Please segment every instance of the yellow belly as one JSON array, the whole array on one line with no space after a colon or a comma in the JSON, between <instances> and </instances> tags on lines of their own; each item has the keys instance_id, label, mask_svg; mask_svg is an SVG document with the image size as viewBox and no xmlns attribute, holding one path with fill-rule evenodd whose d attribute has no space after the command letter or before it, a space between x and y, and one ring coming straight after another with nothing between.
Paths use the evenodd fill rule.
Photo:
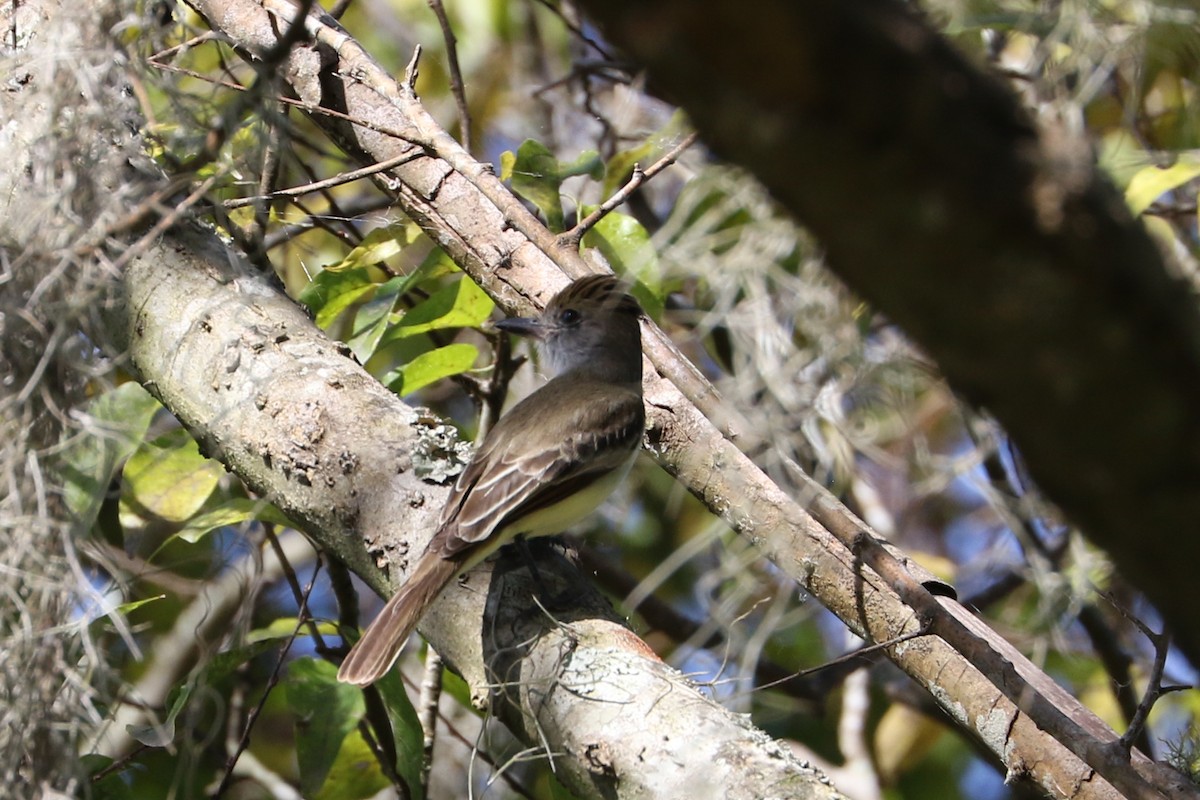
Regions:
<instances>
[{"instance_id":1,"label":"yellow belly","mask_svg":"<svg viewBox=\"0 0 1200 800\"><path fill-rule=\"evenodd\" d=\"M462 572L481 562L502 546L512 542L517 536L536 537L552 535L565 532L574 524L593 512L615 489L627 475L639 452L635 448L624 464L614 469L585 488L557 503L524 516L488 537L487 541L475 548L470 559L463 566Z\"/></svg>"}]
</instances>

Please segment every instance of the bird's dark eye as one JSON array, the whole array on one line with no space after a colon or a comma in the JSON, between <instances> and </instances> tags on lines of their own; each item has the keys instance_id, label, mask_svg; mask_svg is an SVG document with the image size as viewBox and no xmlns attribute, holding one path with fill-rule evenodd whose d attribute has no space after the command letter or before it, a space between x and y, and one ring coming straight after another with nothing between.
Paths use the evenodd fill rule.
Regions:
<instances>
[{"instance_id":1,"label":"bird's dark eye","mask_svg":"<svg viewBox=\"0 0 1200 800\"><path fill-rule=\"evenodd\" d=\"M574 325L578 323L581 317L580 313L577 309L569 308L562 311L559 315L558 320L561 325L568 326Z\"/></svg>"}]
</instances>

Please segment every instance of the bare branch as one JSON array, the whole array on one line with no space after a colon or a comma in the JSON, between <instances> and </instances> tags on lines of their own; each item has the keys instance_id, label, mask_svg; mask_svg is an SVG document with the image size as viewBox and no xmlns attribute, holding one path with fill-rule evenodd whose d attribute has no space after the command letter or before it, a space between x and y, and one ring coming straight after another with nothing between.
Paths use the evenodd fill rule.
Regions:
<instances>
[{"instance_id":1,"label":"bare branch","mask_svg":"<svg viewBox=\"0 0 1200 800\"><path fill-rule=\"evenodd\" d=\"M465 86L458 59L456 38L441 0L427 0L439 23L446 49L446 57L450 75L450 89L455 101L459 119L460 139L464 150L471 151L471 116L465 93Z\"/></svg>"},{"instance_id":2,"label":"bare branch","mask_svg":"<svg viewBox=\"0 0 1200 800\"><path fill-rule=\"evenodd\" d=\"M602 218L625 202L631 195L647 181L676 161L681 154L697 140L697 134L693 133L687 136L644 171L639 165L635 164L628 182L586 217L578 222L571 230L559 235L559 246L566 248L577 247L584 234L598 223Z\"/></svg>"}]
</instances>

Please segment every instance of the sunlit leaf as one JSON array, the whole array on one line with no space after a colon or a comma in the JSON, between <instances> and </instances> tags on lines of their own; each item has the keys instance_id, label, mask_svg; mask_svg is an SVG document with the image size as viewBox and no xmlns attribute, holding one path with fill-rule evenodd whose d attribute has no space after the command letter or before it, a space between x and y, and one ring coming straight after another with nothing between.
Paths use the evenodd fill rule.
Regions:
<instances>
[{"instance_id":1,"label":"sunlit leaf","mask_svg":"<svg viewBox=\"0 0 1200 800\"><path fill-rule=\"evenodd\" d=\"M560 162L558 169L558 176L560 181L573 176L587 175L595 180L600 180L604 175L605 165L596 150L584 150L573 162Z\"/></svg>"},{"instance_id":2,"label":"sunlit leaf","mask_svg":"<svg viewBox=\"0 0 1200 800\"><path fill-rule=\"evenodd\" d=\"M466 343L453 343L418 355L399 370L399 376L388 380L388 387L400 394L409 394L440 379L467 371L473 367L478 355L478 350L474 345Z\"/></svg>"},{"instance_id":3,"label":"sunlit leaf","mask_svg":"<svg viewBox=\"0 0 1200 800\"><path fill-rule=\"evenodd\" d=\"M410 222L377 228L369 232L358 246L354 247L340 262L325 267L325 271L342 271L375 265L394 257L411 244L420 236L420 229Z\"/></svg>"},{"instance_id":4,"label":"sunlit leaf","mask_svg":"<svg viewBox=\"0 0 1200 800\"><path fill-rule=\"evenodd\" d=\"M648 140L635 147L615 154L608 162L604 181L602 185L602 197L606 199L610 197L628 181L632 174L633 167L637 165L646 166L652 154L656 152L656 144L652 141Z\"/></svg>"},{"instance_id":5,"label":"sunlit leaf","mask_svg":"<svg viewBox=\"0 0 1200 800\"><path fill-rule=\"evenodd\" d=\"M404 316L383 338L382 343L439 329L478 326L489 317L494 307L494 301L468 277L464 275L460 280L438 291L409 311Z\"/></svg>"},{"instance_id":6,"label":"sunlit leaf","mask_svg":"<svg viewBox=\"0 0 1200 800\"><path fill-rule=\"evenodd\" d=\"M118 605L114 610L114 613L126 615L143 606L162 600L166 598L165 593L154 596Z\"/></svg>"},{"instance_id":7,"label":"sunlit leaf","mask_svg":"<svg viewBox=\"0 0 1200 800\"><path fill-rule=\"evenodd\" d=\"M371 292L375 290L378 285L367 268L356 268L343 271L323 271L316 275L300 293L298 299L314 312L316 325L326 330L339 314Z\"/></svg>"},{"instance_id":8,"label":"sunlit leaf","mask_svg":"<svg viewBox=\"0 0 1200 800\"><path fill-rule=\"evenodd\" d=\"M390 786L390 782L383 772L374 753L360 732L356 729L345 736L329 769L325 780L319 791L312 796L313 800L359 800L376 796L381 790Z\"/></svg>"},{"instance_id":9,"label":"sunlit leaf","mask_svg":"<svg viewBox=\"0 0 1200 800\"><path fill-rule=\"evenodd\" d=\"M393 277L379 286L370 300L364 303L355 316L354 327L348 338L348 342L360 363L367 363L381 342L388 329L393 323L393 312L400 297L422 282L456 269L439 248L429 254L418 267L405 275Z\"/></svg>"},{"instance_id":10,"label":"sunlit leaf","mask_svg":"<svg viewBox=\"0 0 1200 800\"><path fill-rule=\"evenodd\" d=\"M501 168L499 174L499 179L504 182L509 182L512 178L514 169L517 161L517 155L512 151L505 151L501 152L500 159Z\"/></svg>"},{"instance_id":11,"label":"sunlit leaf","mask_svg":"<svg viewBox=\"0 0 1200 800\"><path fill-rule=\"evenodd\" d=\"M253 644L270 641L276 642L296 637L309 635L310 624L299 625L298 619L294 616L288 617L284 616L273 620L265 626L256 629L248 633L246 637L247 643ZM323 635L336 635L338 630L336 625L327 622L317 623L317 630Z\"/></svg>"},{"instance_id":12,"label":"sunlit leaf","mask_svg":"<svg viewBox=\"0 0 1200 800\"><path fill-rule=\"evenodd\" d=\"M179 521L186 520L198 511L215 488L225 469L220 463L200 455L197 443L184 430L178 429L151 443L144 443L129 457L123 472L124 481L134 501L143 508L166 520Z\"/></svg>"},{"instance_id":13,"label":"sunlit leaf","mask_svg":"<svg viewBox=\"0 0 1200 800\"><path fill-rule=\"evenodd\" d=\"M926 756L947 729L942 723L927 715L900 704L893 704L887 710L876 727L873 750L881 777L893 784L897 778Z\"/></svg>"},{"instance_id":14,"label":"sunlit leaf","mask_svg":"<svg viewBox=\"0 0 1200 800\"><path fill-rule=\"evenodd\" d=\"M1200 158L1193 157L1179 160L1169 167L1161 168L1154 166L1145 167L1134 175L1125 192L1125 199L1132 212L1139 216L1161 196L1200 176Z\"/></svg>"},{"instance_id":15,"label":"sunlit leaf","mask_svg":"<svg viewBox=\"0 0 1200 800\"><path fill-rule=\"evenodd\" d=\"M266 501L247 498L232 498L218 507L188 518L183 528L176 533L177 537L191 543L196 543L212 530L253 520L272 523L282 526L294 527L293 523L274 505Z\"/></svg>"},{"instance_id":16,"label":"sunlit leaf","mask_svg":"<svg viewBox=\"0 0 1200 800\"><path fill-rule=\"evenodd\" d=\"M505 164L506 159L502 157L502 173L508 173L513 191L534 204L542 213L551 229L557 231L563 230L563 212L560 193L562 179L559 162L546 146L536 140L528 139L519 146L516 156L508 159L512 164Z\"/></svg>"}]
</instances>

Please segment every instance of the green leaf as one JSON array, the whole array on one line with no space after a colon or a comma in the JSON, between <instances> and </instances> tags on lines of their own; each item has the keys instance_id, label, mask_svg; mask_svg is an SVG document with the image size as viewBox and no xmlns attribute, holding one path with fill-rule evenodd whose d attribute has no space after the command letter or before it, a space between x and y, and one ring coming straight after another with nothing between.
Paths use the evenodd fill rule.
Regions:
<instances>
[{"instance_id":1,"label":"green leaf","mask_svg":"<svg viewBox=\"0 0 1200 800\"><path fill-rule=\"evenodd\" d=\"M389 388L399 394L410 394L427 385L443 378L470 370L478 357L478 350L475 345L464 343L453 343L418 355L400 369L398 377L393 377L394 373L385 379Z\"/></svg>"},{"instance_id":2,"label":"green leaf","mask_svg":"<svg viewBox=\"0 0 1200 800\"><path fill-rule=\"evenodd\" d=\"M399 339L440 329L462 327L474 327L483 323L490 315L494 307L494 301L468 277L464 275L460 280L438 291L406 313L402 319L383 337L380 345Z\"/></svg>"},{"instance_id":3,"label":"green leaf","mask_svg":"<svg viewBox=\"0 0 1200 800\"><path fill-rule=\"evenodd\" d=\"M375 290L378 284L372 278L368 268L360 267L341 271L326 270L319 273L301 292L298 299L313 311L317 326L326 330L342 312L371 292Z\"/></svg>"},{"instance_id":4,"label":"green leaf","mask_svg":"<svg viewBox=\"0 0 1200 800\"><path fill-rule=\"evenodd\" d=\"M267 652L278 652L281 639L289 639L298 628L294 617L291 626L286 635L272 637L250 642L218 653L210 657L205 665L202 678L196 681L196 685L211 686L240 670L245 664Z\"/></svg>"},{"instance_id":5,"label":"green leaf","mask_svg":"<svg viewBox=\"0 0 1200 800\"><path fill-rule=\"evenodd\" d=\"M1125 199L1134 215L1140 215L1164 194L1175 189L1200 175L1200 158L1193 156L1182 158L1170 167L1162 168L1155 166L1149 166L1140 170L1133 176L1125 193Z\"/></svg>"},{"instance_id":6,"label":"green leaf","mask_svg":"<svg viewBox=\"0 0 1200 800\"><path fill-rule=\"evenodd\" d=\"M535 140L527 139L519 147L515 157L506 160L502 154L502 173L510 176L512 190L534 204L542 213L551 229L557 231L563 230L563 212L560 194L562 178L559 162L546 146Z\"/></svg>"},{"instance_id":7,"label":"green leaf","mask_svg":"<svg viewBox=\"0 0 1200 800\"><path fill-rule=\"evenodd\" d=\"M184 527L174 535L192 544L197 542L212 530L253 520L272 523L282 526L296 527L277 507L267 501L248 498L232 498L215 508L196 515L188 519Z\"/></svg>"},{"instance_id":8,"label":"green leaf","mask_svg":"<svg viewBox=\"0 0 1200 800\"><path fill-rule=\"evenodd\" d=\"M192 691L192 684L186 683L174 690L169 697L169 706L168 713L161 723L153 725L127 726L126 730L138 742L149 747L166 747L174 740L176 731L176 721L179 715L186 707Z\"/></svg>"},{"instance_id":9,"label":"green leaf","mask_svg":"<svg viewBox=\"0 0 1200 800\"><path fill-rule=\"evenodd\" d=\"M1126 190L1133 176L1142 169L1154 164L1154 159L1140 144L1137 139L1123 129L1108 132L1100 141L1097 157L1097 164L1117 186Z\"/></svg>"},{"instance_id":10,"label":"green leaf","mask_svg":"<svg viewBox=\"0 0 1200 800\"><path fill-rule=\"evenodd\" d=\"M394 320L393 313L404 282L411 276L397 276L378 286L372 296L356 308L349 332L341 331L342 336L360 363L367 361Z\"/></svg>"},{"instance_id":11,"label":"green leaf","mask_svg":"<svg viewBox=\"0 0 1200 800\"><path fill-rule=\"evenodd\" d=\"M325 271L342 271L375 265L394 257L415 241L421 234L420 229L413 223L403 223L390 225L372 230L365 236L360 244L352 249L341 261L336 264L325 267Z\"/></svg>"},{"instance_id":12,"label":"green leaf","mask_svg":"<svg viewBox=\"0 0 1200 800\"><path fill-rule=\"evenodd\" d=\"M320 790L313 796L313 800L358 800L375 796L383 789L389 787L390 783L381 770L375 754L357 729L343 739Z\"/></svg>"},{"instance_id":13,"label":"green leaf","mask_svg":"<svg viewBox=\"0 0 1200 800\"><path fill-rule=\"evenodd\" d=\"M185 521L200 509L215 488L225 468L219 463L200 455L197 443L185 430L177 429L151 443L143 443L129 458L124 468L123 477L133 499L143 508L163 519L174 521Z\"/></svg>"},{"instance_id":14,"label":"green leaf","mask_svg":"<svg viewBox=\"0 0 1200 800\"><path fill-rule=\"evenodd\" d=\"M374 685L384 702L390 720L397 753L395 771L411 787L419 787L423 756L423 732L416 712L411 703L398 670L392 669Z\"/></svg>"},{"instance_id":15,"label":"green leaf","mask_svg":"<svg viewBox=\"0 0 1200 800\"><path fill-rule=\"evenodd\" d=\"M633 281L633 292L651 317L659 318L663 307L662 284L657 252L646 229L634 217L617 212L610 212L585 234L581 242L582 246L597 248L615 271Z\"/></svg>"},{"instance_id":16,"label":"green leaf","mask_svg":"<svg viewBox=\"0 0 1200 800\"><path fill-rule=\"evenodd\" d=\"M359 362L366 365L379 346L386 332L395 321L393 312L400 297L422 282L458 270L440 248L435 248L416 269L405 275L395 277L380 285L372 298L361 307L355 316L354 327L347 340Z\"/></svg>"},{"instance_id":17,"label":"green leaf","mask_svg":"<svg viewBox=\"0 0 1200 800\"><path fill-rule=\"evenodd\" d=\"M500 163L501 167L499 175L499 179L503 182L507 182L512 179L517 160L516 154L511 151L505 151L500 154Z\"/></svg>"},{"instance_id":18,"label":"green leaf","mask_svg":"<svg viewBox=\"0 0 1200 800\"><path fill-rule=\"evenodd\" d=\"M560 182L567 178L586 174L594 180L599 180L605 176L605 165L596 150L584 150L572 163L559 163L558 174Z\"/></svg>"},{"instance_id":19,"label":"green leaf","mask_svg":"<svg viewBox=\"0 0 1200 800\"><path fill-rule=\"evenodd\" d=\"M107 392L92 401L87 410L88 428L85 435L78 438L67 450L63 459L64 495L68 507L84 529L90 529L96 519L118 465L132 453L143 440L154 416L162 407L141 385L130 381Z\"/></svg>"},{"instance_id":20,"label":"green leaf","mask_svg":"<svg viewBox=\"0 0 1200 800\"><path fill-rule=\"evenodd\" d=\"M602 197L606 199L610 197L627 182L631 175L634 166L640 164L645 167L657 149L654 141L648 140L634 148L616 153L608 162L604 181L602 185Z\"/></svg>"},{"instance_id":21,"label":"green leaf","mask_svg":"<svg viewBox=\"0 0 1200 800\"><path fill-rule=\"evenodd\" d=\"M247 643L254 644L261 642L277 642L295 637L309 636L310 626L307 622L301 626L299 618L292 616L285 616L273 620L265 626L256 629L248 633L246 637ZM336 625L326 622L316 624L318 631L323 635L338 635L338 629Z\"/></svg>"},{"instance_id":22,"label":"green leaf","mask_svg":"<svg viewBox=\"0 0 1200 800\"><path fill-rule=\"evenodd\" d=\"M141 607L166 598L165 594L158 595L118 605L112 613L117 615L126 616L133 611ZM96 618L98 619L106 619L107 615Z\"/></svg>"},{"instance_id":23,"label":"green leaf","mask_svg":"<svg viewBox=\"0 0 1200 800\"><path fill-rule=\"evenodd\" d=\"M365 707L361 691L356 687L336 681L336 667L322 660L304 657L290 663L285 684L288 706L295 718L297 760L299 764L301 791L305 797L325 797L358 798L368 796L385 786L369 776L380 771L373 757L363 758L355 745L346 745L350 736L361 738L356 729ZM334 791L341 785L347 789L347 793L325 794L326 783L333 784L328 791ZM368 792L364 787L375 787Z\"/></svg>"},{"instance_id":24,"label":"green leaf","mask_svg":"<svg viewBox=\"0 0 1200 800\"><path fill-rule=\"evenodd\" d=\"M443 670L443 679L442 688L443 694L452 698L465 710L476 711L471 699L471 689L464 679L449 670Z\"/></svg>"}]
</instances>

